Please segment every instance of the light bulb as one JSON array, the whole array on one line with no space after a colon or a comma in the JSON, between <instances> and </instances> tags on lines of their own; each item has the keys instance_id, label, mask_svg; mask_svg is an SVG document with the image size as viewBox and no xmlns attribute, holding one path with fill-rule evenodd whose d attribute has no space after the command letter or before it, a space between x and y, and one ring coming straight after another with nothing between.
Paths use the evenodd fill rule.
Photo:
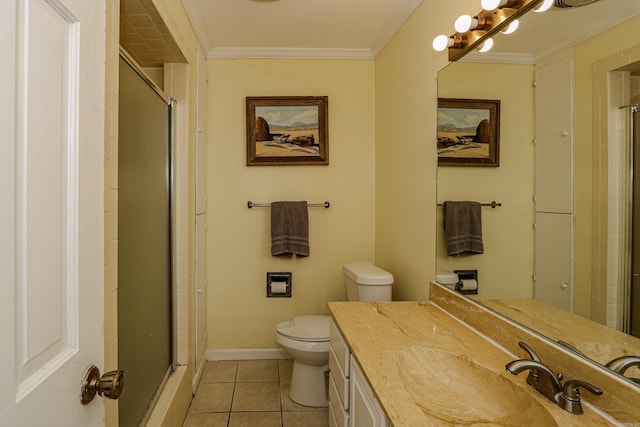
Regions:
<instances>
[{"instance_id":1,"label":"light bulb","mask_svg":"<svg viewBox=\"0 0 640 427\"><path fill-rule=\"evenodd\" d=\"M506 0L481 0L481 5L484 10L491 11L496 9L499 7L504 6L505 3L506 5Z\"/></svg>"},{"instance_id":2,"label":"light bulb","mask_svg":"<svg viewBox=\"0 0 640 427\"><path fill-rule=\"evenodd\" d=\"M474 26L473 25L475 20L477 27L477 20L476 20L469 15L461 15L455 22L454 26L457 32L464 33L476 27Z\"/></svg>"},{"instance_id":3,"label":"light bulb","mask_svg":"<svg viewBox=\"0 0 640 427\"><path fill-rule=\"evenodd\" d=\"M450 45L450 40L448 36L444 35L438 35L433 41L432 45L434 50L441 52L448 48Z\"/></svg>"},{"instance_id":4,"label":"light bulb","mask_svg":"<svg viewBox=\"0 0 640 427\"><path fill-rule=\"evenodd\" d=\"M548 10L553 4L553 1L555 0L544 0L540 6L532 10L535 12L543 12Z\"/></svg>"},{"instance_id":5,"label":"light bulb","mask_svg":"<svg viewBox=\"0 0 640 427\"><path fill-rule=\"evenodd\" d=\"M515 19L517 20L512 21L507 28L501 31L504 34L511 34L516 31L519 26L519 20Z\"/></svg>"},{"instance_id":6,"label":"light bulb","mask_svg":"<svg viewBox=\"0 0 640 427\"><path fill-rule=\"evenodd\" d=\"M479 49L478 51L482 53L489 51L493 46L493 39L487 39L482 45Z\"/></svg>"}]
</instances>

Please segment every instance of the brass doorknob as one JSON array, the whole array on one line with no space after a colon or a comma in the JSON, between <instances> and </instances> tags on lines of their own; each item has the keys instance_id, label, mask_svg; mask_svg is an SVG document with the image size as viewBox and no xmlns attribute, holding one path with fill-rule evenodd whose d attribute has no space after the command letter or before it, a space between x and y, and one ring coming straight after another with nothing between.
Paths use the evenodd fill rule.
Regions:
<instances>
[{"instance_id":1,"label":"brass doorknob","mask_svg":"<svg viewBox=\"0 0 640 427\"><path fill-rule=\"evenodd\" d=\"M101 376L98 368L94 365L90 365L85 371L81 386L81 403L86 404L92 401L96 394L109 399L118 399L124 387L124 371L120 370L112 371L108 372Z\"/></svg>"}]
</instances>

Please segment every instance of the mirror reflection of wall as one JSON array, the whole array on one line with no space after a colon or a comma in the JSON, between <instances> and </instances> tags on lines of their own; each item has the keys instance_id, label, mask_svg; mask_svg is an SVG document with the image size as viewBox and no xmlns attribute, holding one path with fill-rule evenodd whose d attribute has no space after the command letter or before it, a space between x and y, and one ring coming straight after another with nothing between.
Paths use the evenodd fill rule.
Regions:
<instances>
[{"instance_id":1,"label":"mirror reflection of wall","mask_svg":"<svg viewBox=\"0 0 640 427\"><path fill-rule=\"evenodd\" d=\"M584 30L589 24L583 19L571 19L592 7L610 7L618 23L607 29L597 23L599 34L592 34L575 44L540 47L532 55L532 65L499 64L499 63L450 63L438 76L439 97L500 99L502 103L500 168L438 167L438 200L476 200L484 203L495 199L504 205L496 209L483 208L485 254L456 260L446 256L441 216L438 224L437 266L448 270L477 268L479 271L479 299L534 298L627 333L625 315L630 309L630 110L618 108L637 101L640 74L640 2L602 0L589 7L554 12L564 14L564 27ZM562 331L554 329L553 340L565 340L599 362L628 351L636 354L640 341L626 335L605 344L600 337L561 336ZM535 330L544 331L539 312L522 313L522 322ZM541 17L536 17L536 32L546 31ZM536 145L523 143L536 139Z\"/></svg>"},{"instance_id":2,"label":"mirror reflection of wall","mask_svg":"<svg viewBox=\"0 0 640 427\"><path fill-rule=\"evenodd\" d=\"M533 127L533 65L473 63L451 63L438 74L438 97L443 98L499 99L501 103L500 132L500 167L458 166L442 166L438 168L438 202L467 200L488 203L494 200L503 204L498 208L482 207L482 218L484 253L465 257L453 257L447 256L442 207L438 208L438 226L437 266L451 271L462 269L478 270L478 298L529 298L533 296L533 231L532 227L534 216L533 191L534 164Z\"/></svg>"}]
</instances>

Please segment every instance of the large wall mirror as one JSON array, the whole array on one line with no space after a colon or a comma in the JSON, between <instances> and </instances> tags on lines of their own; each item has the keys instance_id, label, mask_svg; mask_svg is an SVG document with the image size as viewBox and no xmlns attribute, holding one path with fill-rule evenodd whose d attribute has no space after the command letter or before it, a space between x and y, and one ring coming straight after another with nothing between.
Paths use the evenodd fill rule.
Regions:
<instances>
[{"instance_id":1,"label":"large wall mirror","mask_svg":"<svg viewBox=\"0 0 640 427\"><path fill-rule=\"evenodd\" d=\"M450 201L500 202L501 207L482 207L484 253L465 257L448 256L442 207L438 207L437 269L478 271L478 294L471 297L602 365L621 355L640 355L640 328L640 265L634 271L633 258L640 258L640 238L633 244L633 200L638 204L637 214L640 218L640 195L634 197L633 176L638 183L635 191L640 193L640 148L632 150L634 114L630 106L640 101L640 0L601 0L576 8L553 7L545 13L527 13L515 34L495 36L493 50L485 54L471 53L458 62L449 63L438 75L438 98L500 100L500 166L438 166L438 204ZM623 374L628 378L640 378L640 368L632 367ZM446 111L439 109L439 124L448 121ZM635 231L640 237L640 219ZM635 130L640 136L640 119ZM639 172L632 171L635 162Z\"/></svg>"}]
</instances>

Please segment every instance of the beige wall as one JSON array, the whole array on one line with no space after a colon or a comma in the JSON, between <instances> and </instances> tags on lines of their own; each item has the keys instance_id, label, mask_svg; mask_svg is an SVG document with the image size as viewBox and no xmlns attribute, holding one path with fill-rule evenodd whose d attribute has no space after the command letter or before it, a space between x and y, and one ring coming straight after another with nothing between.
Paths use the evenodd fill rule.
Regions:
<instances>
[{"instance_id":1,"label":"beige wall","mask_svg":"<svg viewBox=\"0 0 640 427\"><path fill-rule=\"evenodd\" d=\"M295 315L310 314L327 314L326 301L347 299L342 277L342 264L358 260L374 261L375 169L374 62L366 60L243 60L209 59L207 63L208 73L208 233L207 261L208 271L208 349L232 349L277 348L274 336L276 323ZM330 164L326 166L246 166L245 96L286 96L290 95L329 96L329 146ZM270 208L246 208L249 200L257 203L284 200L330 201L331 208L309 208L310 238L310 256L305 259L282 259L270 256ZM293 273L292 298L266 298L266 275L268 271L289 271Z\"/></svg>"},{"instance_id":2,"label":"beige wall","mask_svg":"<svg viewBox=\"0 0 640 427\"><path fill-rule=\"evenodd\" d=\"M504 204L497 208L482 207L484 254L458 258L447 256L445 235L442 224L442 209L438 209L437 233L438 237L437 260L438 266L451 270L458 269L477 269L479 278L479 298L533 298L534 233L532 225L535 221L533 200L535 155L534 148L534 112L533 65L469 63L452 63L440 72L438 80L438 96L447 98L500 99L500 166L496 168L486 167L438 167L438 201L455 200L473 200L485 203L495 200Z\"/></svg>"},{"instance_id":3,"label":"beige wall","mask_svg":"<svg viewBox=\"0 0 640 427\"><path fill-rule=\"evenodd\" d=\"M428 281L435 279L436 219L436 139L437 71L447 64L447 52L435 52L430 45L437 34L451 34L454 21L459 15L479 11L479 2L470 0L455 1L424 1L376 59L376 263L395 275L394 298L402 300L420 300L428 298Z\"/></svg>"},{"instance_id":4,"label":"beige wall","mask_svg":"<svg viewBox=\"0 0 640 427\"><path fill-rule=\"evenodd\" d=\"M608 161L606 137L602 146L597 140L594 145L594 118L599 118L601 113L595 107L594 87L598 87L606 94L606 84L594 77L594 65L600 62L606 69L596 71L596 75L628 64L634 60L629 56L630 50L640 45L640 17L635 17L576 46L575 51L575 165L575 200L576 222L575 259L575 282L580 291L576 293L576 312L593 318L598 321L605 322L605 314L601 309L598 313L597 305L604 306L607 295L606 280L608 274L606 261L607 247L607 187Z\"/></svg>"}]
</instances>

